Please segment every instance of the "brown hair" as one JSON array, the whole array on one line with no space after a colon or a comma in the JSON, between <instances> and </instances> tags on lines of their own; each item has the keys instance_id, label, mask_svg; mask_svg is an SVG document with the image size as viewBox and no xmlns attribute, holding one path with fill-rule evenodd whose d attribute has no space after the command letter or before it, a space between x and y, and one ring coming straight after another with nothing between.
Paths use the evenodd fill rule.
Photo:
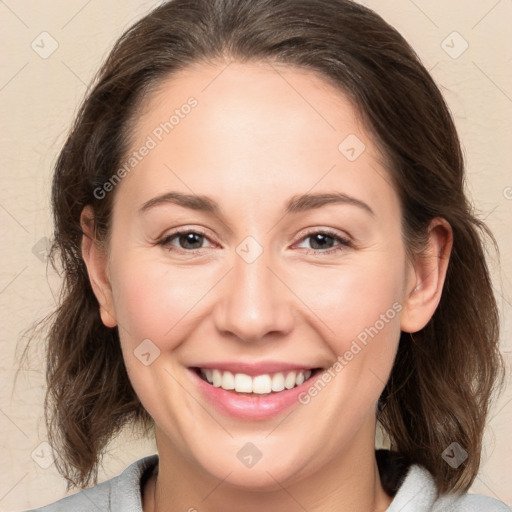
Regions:
<instances>
[{"instance_id":1,"label":"brown hair","mask_svg":"<svg viewBox=\"0 0 512 512\"><path fill-rule=\"evenodd\" d=\"M94 192L110 179L130 147L130 130L142 100L166 78L189 65L202 62L263 61L312 70L350 97L387 159L388 168L401 201L404 240L409 251L417 252L423 248L429 222L439 216L447 220L453 229L454 243L441 302L427 326L413 335L402 333L398 353L390 378L379 401L378 418L388 434L394 451L407 463L420 463L432 473L440 491L467 490L478 472L484 425L491 395L503 367L498 347L499 318L483 247L484 234L497 246L486 226L476 218L464 192L464 162L456 130L441 93L413 50L399 33L374 12L349 0L174 0L161 5L130 28L115 44L81 107L56 164L52 192L55 232L51 256L54 267L61 263L64 281L60 306L52 317L48 339L46 415L50 444L59 451L58 468L71 485L85 486L96 480L100 457L112 436L128 423L151 427L151 419L132 389L124 366L117 330L103 326L81 253L80 213L87 204L95 211L95 234L100 242L108 239L114 192L99 200ZM452 469L440 455L454 441L466 449L469 458L457 469Z\"/></svg>"}]
</instances>

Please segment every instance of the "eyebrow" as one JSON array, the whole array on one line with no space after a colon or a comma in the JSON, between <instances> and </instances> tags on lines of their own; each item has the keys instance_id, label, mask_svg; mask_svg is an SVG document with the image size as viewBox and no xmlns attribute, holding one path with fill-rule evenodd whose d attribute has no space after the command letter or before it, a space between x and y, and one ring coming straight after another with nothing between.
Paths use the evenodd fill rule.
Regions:
<instances>
[{"instance_id":1,"label":"eyebrow","mask_svg":"<svg viewBox=\"0 0 512 512\"><path fill-rule=\"evenodd\" d=\"M330 204L346 204L358 207L375 217L375 213L369 205L361 200L340 192L335 193L326 193L306 194L294 196L287 202L285 209L285 214L292 214L318 208ZM174 192L169 192L151 199L144 203L140 209L140 213L144 213L157 206L168 204L172 204L191 209L211 213L217 216L221 216L219 204L209 197L202 195L193 195Z\"/></svg>"},{"instance_id":2,"label":"eyebrow","mask_svg":"<svg viewBox=\"0 0 512 512\"><path fill-rule=\"evenodd\" d=\"M318 208L328 204L347 204L361 208L372 216L375 216L375 213L369 205L361 200L340 192L328 193L306 194L292 197L287 204L285 211L288 213L294 213L301 212L306 210Z\"/></svg>"},{"instance_id":3,"label":"eyebrow","mask_svg":"<svg viewBox=\"0 0 512 512\"><path fill-rule=\"evenodd\" d=\"M173 204L195 210L203 211L219 215L219 206L215 201L205 196L185 194L176 192L169 192L153 198L143 204L139 211L143 213L157 206L168 204Z\"/></svg>"}]
</instances>

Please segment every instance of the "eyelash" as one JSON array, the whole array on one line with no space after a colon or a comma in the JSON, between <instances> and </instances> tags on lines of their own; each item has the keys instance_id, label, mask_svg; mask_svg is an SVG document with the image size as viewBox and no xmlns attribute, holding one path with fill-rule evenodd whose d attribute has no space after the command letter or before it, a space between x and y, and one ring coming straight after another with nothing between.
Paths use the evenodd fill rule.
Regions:
<instances>
[{"instance_id":1,"label":"eyelash","mask_svg":"<svg viewBox=\"0 0 512 512\"><path fill-rule=\"evenodd\" d=\"M301 237L299 241L300 242L315 235L321 234L322 235L326 235L331 238L336 242L339 244L329 250L311 249L307 249L306 254L331 255L344 250L347 248L354 247L350 239L345 237L341 236L335 232L328 229L324 229L322 230L313 230L308 232Z\"/></svg>"},{"instance_id":2,"label":"eyelash","mask_svg":"<svg viewBox=\"0 0 512 512\"><path fill-rule=\"evenodd\" d=\"M305 234L300 238L299 242L318 234L326 235L338 242L338 245L328 250L312 249L308 249L306 254L325 255L330 255L342 251L348 247L354 247L351 241L328 229L320 230L311 231ZM199 235L205 238L209 238L206 234L200 230L194 229L180 229L171 233L156 243L156 244L164 247L171 251L175 251L184 254L191 254L193 255L201 253L202 249L196 249L188 250L175 247L171 245L171 241L183 235L190 234L194 234Z\"/></svg>"}]
</instances>

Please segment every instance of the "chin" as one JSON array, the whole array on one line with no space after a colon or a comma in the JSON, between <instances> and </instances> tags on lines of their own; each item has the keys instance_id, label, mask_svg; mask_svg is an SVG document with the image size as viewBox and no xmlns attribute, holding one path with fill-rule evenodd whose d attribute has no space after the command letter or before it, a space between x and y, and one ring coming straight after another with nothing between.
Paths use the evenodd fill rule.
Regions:
<instances>
[{"instance_id":1,"label":"chin","mask_svg":"<svg viewBox=\"0 0 512 512\"><path fill-rule=\"evenodd\" d=\"M204 470L215 478L241 490L259 492L267 492L281 490L284 483L305 477L306 460L304 458L304 446L291 447L289 443L272 443L255 440L254 443L237 439L235 445L223 450L209 451L207 459L199 458L197 462ZM261 449L256 448L257 444Z\"/></svg>"}]
</instances>

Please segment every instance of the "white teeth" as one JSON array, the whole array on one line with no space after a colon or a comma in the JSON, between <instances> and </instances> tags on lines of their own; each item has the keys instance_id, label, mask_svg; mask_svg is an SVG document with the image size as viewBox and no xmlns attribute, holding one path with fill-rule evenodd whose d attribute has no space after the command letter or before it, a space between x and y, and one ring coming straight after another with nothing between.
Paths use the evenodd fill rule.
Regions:
<instances>
[{"instance_id":1,"label":"white teeth","mask_svg":"<svg viewBox=\"0 0 512 512\"><path fill-rule=\"evenodd\" d=\"M222 378L221 387L226 390L231 390L235 389L235 380L234 376L231 372L227 371L223 374Z\"/></svg>"},{"instance_id":2,"label":"white teeth","mask_svg":"<svg viewBox=\"0 0 512 512\"><path fill-rule=\"evenodd\" d=\"M216 387L220 387L222 382L222 375L220 371L216 369L214 369L213 372L213 386Z\"/></svg>"},{"instance_id":3,"label":"white teeth","mask_svg":"<svg viewBox=\"0 0 512 512\"><path fill-rule=\"evenodd\" d=\"M252 393L252 387L253 385L251 377L245 374L237 373L234 378L235 382L235 391L240 392Z\"/></svg>"},{"instance_id":4,"label":"white teeth","mask_svg":"<svg viewBox=\"0 0 512 512\"><path fill-rule=\"evenodd\" d=\"M269 393L273 390L271 389L272 383L272 378L268 375L260 375L252 378L252 389L253 393L262 394Z\"/></svg>"},{"instance_id":5,"label":"white teeth","mask_svg":"<svg viewBox=\"0 0 512 512\"><path fill-rule=\"evenodd\" d=\"M234 374L228 371L221 371L217 369L200 369L201 373L209 383L216 387L220 387L226 390L234 390L241 393L267 394L273 392L279 392L287 389L291 389L302 384L306 380L310 378L312 374L311 370L295 372L280 372L272 375L268 374L264 374L252 377L248 375L241 373Z\"/></svg>"},{"instance_id":6,"label":"white teeth","mask_svg":"<svg viewBox=\"0 0 512 512\"><path fill-rule=\"evenodd\" d=\"M283 391L285 388L285 378L283 374L284 373L276 373L272 378L272 385L271 387L272 391L276 392Z\"/></svg>"},{"instance_id":7,"label":"white teeth","mask_svg":"<svg viewBox=\"0 0 512 512\"><path fill-rule=\"evenodd\" d=\"M289 373L288 373L285 379L285 385L286 389L292 389L294 386L295 388L296 380L296 374L295 372L291 372Z\"/></svg>"}]
</instances>

